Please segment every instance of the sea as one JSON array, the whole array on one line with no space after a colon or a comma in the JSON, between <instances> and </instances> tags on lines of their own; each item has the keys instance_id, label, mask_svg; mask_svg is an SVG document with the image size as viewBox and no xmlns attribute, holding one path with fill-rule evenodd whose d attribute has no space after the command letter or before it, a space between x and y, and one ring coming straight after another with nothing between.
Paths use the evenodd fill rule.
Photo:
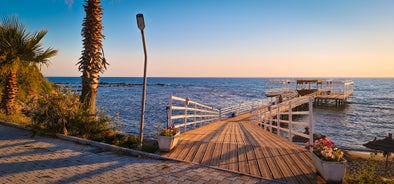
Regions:
<instances>
[{"instance_id":1,"label":"sea","mask_svg":"<svg viewBox=\"0 0 394 184\"><path fill-rule=\"evenodd\" d=\"M361 145L376 138L380 139L385 137L390 133L394 133L394 78L354 78L354 92L345 104L340 107L330 106L323 106L315 107L313 120L315 133L323 134L331 138L337 146L343 149L363 151L368 149ZM220 109L226 107L246 102L265 99L265 90L269 88L268 81L285 79L281 78L156 78L152 77L147 79L147 90L144 134L146 138L156 138L157 133L161 128L166 126L167 118L166 108L169 102L170 95L186 98ZM101 77L97 98L97 107L101 111L110 116L123 133L139 136L141 110L142 88L143 79L135 77ZM70 87L77 93L81 90L81 77L47 77L48 80L57 84ZM331 80L344 80L339 77Z\"/></svg>"}]
</instances>

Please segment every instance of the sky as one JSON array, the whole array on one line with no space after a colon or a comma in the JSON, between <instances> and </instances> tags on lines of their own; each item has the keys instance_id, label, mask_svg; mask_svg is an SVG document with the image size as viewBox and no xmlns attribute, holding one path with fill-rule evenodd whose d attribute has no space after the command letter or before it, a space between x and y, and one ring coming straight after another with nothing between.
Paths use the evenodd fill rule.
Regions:
<instances>
[{"instance_id":1,"label":"sky","mask_svg":"<svg viewBox=\"0 0 394 184\"><path fill-rule=\"evenodd\" d=\"M327 77L334 78L343 77L347 78L362 77L394 77L394 1L390 0L102 0L105 41L103 41L106 60L110 64L101 77L143 77L144 57L141 35L136 22L136 14L143 13L146 27L144 31L146 38L148 54L148 77ZM50 59L51 63L48 67L43 66L42 71L45 76L82 76L76 64L81 56L82 46L81 28L85 14L82 6L85 1L75 0L71 4L69 0L0 0L0 16L2 21L4 17L15 15L27 26L30 33L45 29L49 31L43 41L43 47L51 47L59 51L58 55Z\"/></svg>"}]
</instances>

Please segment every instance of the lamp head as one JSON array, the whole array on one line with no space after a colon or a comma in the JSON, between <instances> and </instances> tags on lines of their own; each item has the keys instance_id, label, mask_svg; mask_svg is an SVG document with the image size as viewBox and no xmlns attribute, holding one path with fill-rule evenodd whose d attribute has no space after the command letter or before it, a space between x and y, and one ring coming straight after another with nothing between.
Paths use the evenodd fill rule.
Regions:
<instances>
[{"instance_id":1,"label":"lamp head","mask_svg":"<svg viewBox=\"0 0 394 184\"><path fill-rule=\"evenodd\" d=\"M136 16L138 28L142 31L145 27L144 19L143 14L137 14Z\"/></svg>"}]
</instances>

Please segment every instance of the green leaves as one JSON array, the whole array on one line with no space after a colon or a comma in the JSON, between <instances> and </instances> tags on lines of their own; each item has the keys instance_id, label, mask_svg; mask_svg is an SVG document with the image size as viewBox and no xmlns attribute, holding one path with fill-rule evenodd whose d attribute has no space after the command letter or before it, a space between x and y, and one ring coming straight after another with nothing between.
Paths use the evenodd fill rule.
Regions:
<instances>
[{"instance_id":1,"label":"green leaves","mask_svg":"<svg viewBox=\"0 0 394 184\"><path fill-rule=\"evenodd\" d=\"M47 64L49 58L55 56L58 51L51 48L44 49L42 46L41 41L48 31L43 30L33 33L28 33L25 25L19 21L17 17L13 16L6 18L0 24L0 72L8 76L3 86L1 100L1 109L8 114L14 113L15 105L14 101L18 88L18 84L16 81L21 69L29 67L35 64Z\"/></svg>"}]
</instances>

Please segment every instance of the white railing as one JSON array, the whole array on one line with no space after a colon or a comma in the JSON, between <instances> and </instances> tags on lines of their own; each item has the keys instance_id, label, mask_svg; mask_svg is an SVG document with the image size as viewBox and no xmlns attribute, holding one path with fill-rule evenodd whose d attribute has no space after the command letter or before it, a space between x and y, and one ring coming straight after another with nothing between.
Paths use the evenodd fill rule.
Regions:
<instances>
[{"instance_id":1,"label":"white railing","mask_svg":"<svg viewBox=\"0 0 394 184\"><path fill-rule=\"evenodd\" d=\"M307 139L311 142L313 142L313 103L314 99L313 96L302 96L304 97L295 98L291 100L285 101L279 104L273 105L268 105L255 110L251 112L251 120L261 126L266 130L277 134L285 137L292 141L294 136L298 136ZM293 119L293 115L308 115L307 121L298 121ZM308 132L303 132L301 131L306 128L308 128Z\"/></svg>"},{"instance_id":2,"label":"white railing","mask_svg":"<svg viewBox=\"0 0 394 184\"><path fill-rule=\"evenodd\" d=\"M223 108L219 110L213 107L206 105L193 101L188 98L182 98L170 95L169 105L167 108L168 117L167 120L167 126L169 127L173 126L177 128L181 128L181 132L185 132L189 129L193 129L222 119L222 118L233 117L243 113L250 112L254 112L261 111L276 102L276 98L265 98L267 99L253 101L235 105L233 106Z\"/></svg>"},{"instance_id":3,"label":"white railing","mask_svg":"<svg viewBox=\"0 0 394 184\"><path fill-rule=\"evenodd\" d=\"M181 131L186 132L188 127L189 129L199 127L212 122L216 121L220 119L220 115L219 110L209 106L193 101L188 98L185 99L171 95L169 105L167 110L168 116L167 126L169 127L173 126L177 128L183 127L183 131L181 128Z\"/></svg>"},{"instance_id":4,"label":"white railing","mask_svg":"<svg viewBox=\"0 0 394 184\"><path fill-rule=\"evenodd\" d=\"M354 86L353 82L345 82L344 81L343 86L340 86L334 89L333 89L331 94L338 95L340 95L349 96L353 94Z\"/></svg>"},{"instance_id":5,"label":"white railing","mask_svg":"<svg viewBox=\"0 0 394 184\"><path fill-rule=\"evenodd\" d=\"M340 95L349 96L353 94L354 82L350 80L346 80L342 81L334 81L332 82L322 90L327 92L329 93L324 93L321 95Z\"/></svg>"},{"instance_id":6,"label":"white railing","mask_svg":"<svg viewBox=\"0 0 394 184\"><path fill-rule=\"evenodd\" d=\"M267 98L267 99L253 101L239 104L228 107L223 107L225 108L220 109L220 117L221 119L227 117L233 117L240 114L247 112L250 112L254 110L268 105L272 103L272 99L271 98Z\"/></svg>"}]
</instances>

